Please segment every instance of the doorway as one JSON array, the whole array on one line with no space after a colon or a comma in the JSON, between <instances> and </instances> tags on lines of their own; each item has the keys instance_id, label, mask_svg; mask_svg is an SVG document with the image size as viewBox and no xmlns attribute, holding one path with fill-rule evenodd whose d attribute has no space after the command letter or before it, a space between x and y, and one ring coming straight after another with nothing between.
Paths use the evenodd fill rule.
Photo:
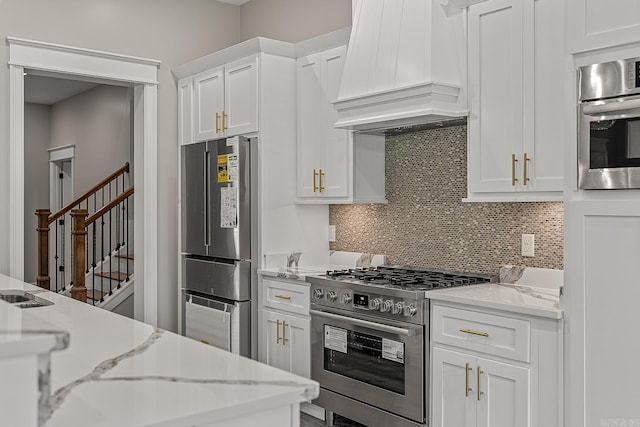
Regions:
<instances>
[{"instance_id":1,"label":"doorway","mask_svg":"<svg viewBox=\"0 0 640 427\"><path fill-rule=\"evenodd\" d=\"M133 178L136 189L134 237L136 258L134 262L136 299L135 318L153 326L157 325L157 119L157 74L160 61L29 40L12 37L7 37L9 48L9 94L10 216L10 276L20 280L24 279L24 200L25 174L24 151L24 74L26 69L56 75L64 74L68 78L111 84L133 86L134 162L138 165L138 171Z\"/></svg>"}]
</instances>

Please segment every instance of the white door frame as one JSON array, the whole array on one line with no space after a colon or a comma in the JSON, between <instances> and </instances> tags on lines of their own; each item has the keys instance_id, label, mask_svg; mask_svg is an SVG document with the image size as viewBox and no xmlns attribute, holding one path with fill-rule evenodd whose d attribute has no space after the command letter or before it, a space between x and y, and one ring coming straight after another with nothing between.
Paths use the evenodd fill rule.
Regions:
<instances>
[{"instance_id":1,"label":"white door frame","mask_svg":"<svg viewBox=\"0 0 640 427\"><path fill-rule=\"evenodd\" d=\"M134 86L134 160L135 164L134 183L137 192L134 202L134 240L137 244L134 268L136 272L135 285L136 294L143 297L143 306L136 304L135 318L153 326L157 325L157 120L157 73L160 61L11 37L7 37L9 48L9 113L10 153L9 157L10 173L10 221L9 228L10 276L23 281L24 275L24 169L24 69L101 81L107 83Z\"/></svg>"}]
</instances>

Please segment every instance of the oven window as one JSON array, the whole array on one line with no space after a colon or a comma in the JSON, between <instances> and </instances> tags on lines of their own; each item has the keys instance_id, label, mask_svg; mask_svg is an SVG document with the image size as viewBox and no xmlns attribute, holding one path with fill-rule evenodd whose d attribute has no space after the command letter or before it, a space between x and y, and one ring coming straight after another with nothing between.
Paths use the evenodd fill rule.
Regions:
<instances>
[{"instance_id":1,"label":"oven window","mask_svg":"<svg viewBox=\"0 0 640 427\"><path fill-rule=\"evenodd\" d=\"M403 395L405 394L404 343L328 325L324 325L324 369L366 383Z\"/></svg>"},{"instance_id":2,"label":"oven window","mask_svg":"<svg viewBox=\"0 0 640 427\"><path fill-rule=\"evenodd\" d=\"M596 121L590 122L590 169L640 167L640 118L634 118L632 119L621 119Z\"/></svg>"}]
</instances>

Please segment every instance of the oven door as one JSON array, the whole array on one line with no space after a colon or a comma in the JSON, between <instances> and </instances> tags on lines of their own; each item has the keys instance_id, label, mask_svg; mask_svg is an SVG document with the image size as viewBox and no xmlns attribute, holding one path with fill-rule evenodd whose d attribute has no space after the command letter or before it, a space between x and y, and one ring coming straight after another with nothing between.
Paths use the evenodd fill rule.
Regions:
<instances>
[{"instance_id":1,"label":"oven door","mask_svg":"<svg viewBox=\"0 0 640 427\"><path fill-rule=\"evenodd\" d=\"M582 103L579 108L578 151L578 172L579 188L586 189L613 189L640 188L640 96L630 96L628 97L587 102Z\"/></svg>"},{"instance_id":2,"label":"oven door","mask_svg":"<svg viewBox=\"0 0 640 427\"><path fill-rule=\"evenodd\" d=\"M424 326L386 320L382 323L377 319L361 317L356 318L324 310L311 310L312 378L320 383L321 387L384 410L416 421L421 423L425 422L426 383L425 364L425 347Z\"/></svg>"}]
</instances>

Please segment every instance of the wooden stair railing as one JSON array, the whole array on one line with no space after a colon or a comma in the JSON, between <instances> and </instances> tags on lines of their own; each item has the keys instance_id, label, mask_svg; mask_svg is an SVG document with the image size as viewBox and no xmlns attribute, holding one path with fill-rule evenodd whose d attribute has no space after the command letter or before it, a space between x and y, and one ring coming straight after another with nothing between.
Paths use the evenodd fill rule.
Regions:
<instances>
[{"instance_id":1,"label":"wooden stair railing","mask_svg":"<svg viewBox=\"0 0 640 427\"><path fill-rule=\"evenodd\" d=\"M114 208L118 208L120 204L128 200L128 198L134 194L134 186L131 187L89 217L86 209L71 210L71 214L73 218L73 246L74 260L73 277L72 298L77 299L83 302L87 302L87 290L85 281L86 263L86 258L88 254L85 248L87 244L86 240L88 227L94 225L93 234L93 242L92 246L94 257L93 267L95 267L95 254L96 250L95 239L96 234L95 227L95 222L106 215L111 213ZM92 295L96 293L95 283L92 289ZM109 295L112 294L111 283L109 286ZM106 293L101 289L100 294L102 296ZM112 246L108 251L112 254ZM95 296L92 299L95 305ZM93 275L97 275L94 270Z\"/></svg>"},{"instance_id":2,"label":"wooden stair railing","mask_svg":"<svg viewBox=\"0 0 640 427\"><path fill-rule=\"evenodd\" d=\"M51 283L51 278L49 274L49 239L50 225L64 217L64 215L71 212L71 217L75 219L72 210L81 211L86 210L85 219L89 210L89 199L93 196L94 211L97 207L98 192L102 191L102 200L104 203L105 193L105 188L109 187L109 193L111 193L111 184L116 180L116 193L118 185L117 180L119 177L129 173L129 163L127 162L121 167L95 185L90 189L57 212L52 215L49 209L40 209L36 210L36 215L38 219L37 233L38 237L37 252L37 274L36 281L38 286L46 289L50 289ZM76 266L71 262L73 268L72 277L75 277ZM72 250L71 255L72 261L77 254ZM122 182L122 190L124 195L124 176ZM85 203L85 209L81 209L81 203ZM76 230L72 228L72 237ZM63 234L62 238L64 242L65 237Z\"/></svg>"}]
</instances>

